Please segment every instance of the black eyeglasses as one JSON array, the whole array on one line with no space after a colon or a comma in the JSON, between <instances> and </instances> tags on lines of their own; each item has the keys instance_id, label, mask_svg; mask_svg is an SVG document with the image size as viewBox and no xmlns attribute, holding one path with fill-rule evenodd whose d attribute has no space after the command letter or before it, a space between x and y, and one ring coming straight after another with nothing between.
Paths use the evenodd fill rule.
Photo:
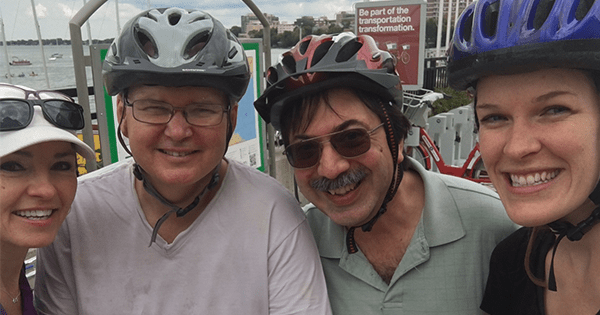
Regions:
<instances>
[{"instance_id":1,"label":"black eyeglasses","mask_svg":"<svg viewBox=\"0 0 600 315\"><path fill-rule=\"evenodd\" d=\"M352 158L357 157L367 152L371 147L370 136L378 129L383 126L383 123L370 130L362 128L356 128L344 130L313 138L302 140L286 147L284 153L292 167L299 169L303 169L313 167L319 162L323 147L322 144L328 140L319 141L320 138L329 137L329 141L338 154L346 158Z\"/></svg>"},{"instance_id":2,"label":"black eyeglasses","mask_svg":"<svg viewBox=\"0 0 600 315\"><path fill-rule=\"evenodd\" d=\"M125 98L125 105L131 107L133 116L138 121L151 124L165 124L169 122L177 111L182 111L187 122L192 125L204 127L213 126L220 124L223 118L223 113L228 112L228 108L219 104L208 104L202 103L194 104L190 104L182 108L174 108L171 104L164 102L148 99L137 100L131 103Z\"/></svg>"},{"instance_id":3,"label":"black eyeglasses","mask_svg":"<svg viewBox=\"0 0 600 315\"><path fill-rule=\"evenodd\" d=\"M78 130L84 128L84 122L83 109L80 105L73 102L71 98L61 93L53 91L29 91L16 86L0 84L0 131L8 131L24 129L31 123L34 115L34 105L41 106L44 118L59 128L73 130ZM28 99L29 95L33 95L39 99Z\"/></svg>"}]
</instances>

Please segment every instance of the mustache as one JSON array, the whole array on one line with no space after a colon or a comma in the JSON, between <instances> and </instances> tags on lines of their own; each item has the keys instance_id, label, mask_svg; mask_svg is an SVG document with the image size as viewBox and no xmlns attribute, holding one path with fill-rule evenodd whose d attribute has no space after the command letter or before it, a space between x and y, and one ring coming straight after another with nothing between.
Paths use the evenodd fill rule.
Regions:
<instances>
[{"instance_id":1,"label":"mustache","mask_svg":"<svg viewBox=\"0 0 600 315\"><path fill-rule=\"evenodd\" d=\"M359 182L367 176L366 168L362 167L357 169L346 172L340 175L336 178L332 180L324 177L314 180L310 184L311 187L319 191L326 191L333 190L349 185L354 184Z\"/></svg>"}]
</instances>

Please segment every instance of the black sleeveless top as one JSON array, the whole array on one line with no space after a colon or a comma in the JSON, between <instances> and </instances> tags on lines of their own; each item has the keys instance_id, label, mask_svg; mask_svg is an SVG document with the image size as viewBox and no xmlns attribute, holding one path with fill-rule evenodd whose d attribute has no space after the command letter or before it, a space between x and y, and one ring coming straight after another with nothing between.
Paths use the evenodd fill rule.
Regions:
<instances>
[{"instance_id":1,"label":"black sleeveless top","mask_svg":"<svg viewBox=\"0 0 600 315\"><path fill-rule=\"evenodd\" d=\"M490 270L484 296L480 308L485 312L491 315L545 315L544 300L544 288L535 285L526 274L524 263L527 246L533 228L523 227L513 233L497 245L492 254L490 261ZM543 279L545 275L545 260L547 253L554 247L555 235L548 230L542 230L538 234L534 242L530 259L530 270L537 277ZM599 311L596 315L600 315Z\"/></svg>"}]
</instances>

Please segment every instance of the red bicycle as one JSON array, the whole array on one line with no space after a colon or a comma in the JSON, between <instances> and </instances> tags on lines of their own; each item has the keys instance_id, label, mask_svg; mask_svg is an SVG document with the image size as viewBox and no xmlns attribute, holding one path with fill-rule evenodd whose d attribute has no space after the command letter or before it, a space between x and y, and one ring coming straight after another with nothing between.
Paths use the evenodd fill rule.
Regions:
<instances>
[{"instance_id":1,"label":"red bicycle","mask_svg":"<svg viewBox=\"0 0 600 315\"><path fill-rule=\"evenodd\" d=\"M478 143L475 143L468 156L461 165L457 165L447 164L444 160L437 145L428 134L426 130L428 113L433 104L436 100L450 97L444 94L428 90L421 90L415 93L404 92L403 111L406 117L410 120L413 127L409 134L409 138L414 140L407 140L405 146L407 155L417 160L428 170L436 169L441 173L465 178L480 183L491 183L480 155ZM460 137L456 136L455 141L461 141ZM418 141L417 139L413 136L418 135Z\"/></svg>"}]
</instances>

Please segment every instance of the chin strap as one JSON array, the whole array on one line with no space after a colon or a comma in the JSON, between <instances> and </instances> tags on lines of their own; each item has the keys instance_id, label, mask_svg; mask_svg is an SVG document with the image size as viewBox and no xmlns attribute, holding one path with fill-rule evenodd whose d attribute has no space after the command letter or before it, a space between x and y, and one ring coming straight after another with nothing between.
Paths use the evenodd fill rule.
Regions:
<instances>
[{"instance_id":1,"label":"chin strap","mask_svg":"<svg viewBox=\"0 0 600 315\"><path fill-rule=\"evenodd\" d=\"M392 174L397 174L393 178L385 198L380 208L374 217L369 221L361 226L361 229L365 232L371 231L373 226L380 216L387 211L387 203L392 200L397 191L404 174L405 165L406 159L399 166L398 163L399 151L397 139L396 139L391 120L387 112L386 106L394 106L394 103L384 104L383 102L379 102L385 117L384 126L386 130L386 138L392 155L392 159L394 167ZM348 253L351 255L359 251L354 238L354 231L359 226L353 226L348 229L346 236L346 244Z\"/></svg>"},{"instance_id":2,"label":"chin strap","mask_svg":"<svg viewBox=\"0 0 600 315\"><path fill-rule=\"evenodd\" d=\"M557 291L557 288L554 270L554 260L556 251L559 243L566 236L571 241L577 241L581 240L585 233L591 229L600 219L600 206L596 207L588 218L580 222L576 226L566 221L560 221L558 220L548 224L552 232L557 235L557 237L553 249L548 280L548 289L552 291ZM599 182L589 197L596 206L600 203L600 184Z\"/></svg>"},{"instance_id":3,"label":"chin strap","mask_svg":"<svg viewBox=\"0 0 600 315\"><path fill-rule=\"evenodd\" d=\"M182 217L197 206L205 193L215 187L219 181L219 176L218 172L220 167L220 162L214 170L210 182L194 200L186 208L181 208L170 202L159 193L145 177L143 169L136 163L134 166L134 174L137 179L142 181L144 189L151 195L167 206L172 208L162 216L156 223L152 233L150 247L154 241L155 242L159 228L168 218L172 213L176 213L176 217Z\"/></svg>"}]
</instances>

